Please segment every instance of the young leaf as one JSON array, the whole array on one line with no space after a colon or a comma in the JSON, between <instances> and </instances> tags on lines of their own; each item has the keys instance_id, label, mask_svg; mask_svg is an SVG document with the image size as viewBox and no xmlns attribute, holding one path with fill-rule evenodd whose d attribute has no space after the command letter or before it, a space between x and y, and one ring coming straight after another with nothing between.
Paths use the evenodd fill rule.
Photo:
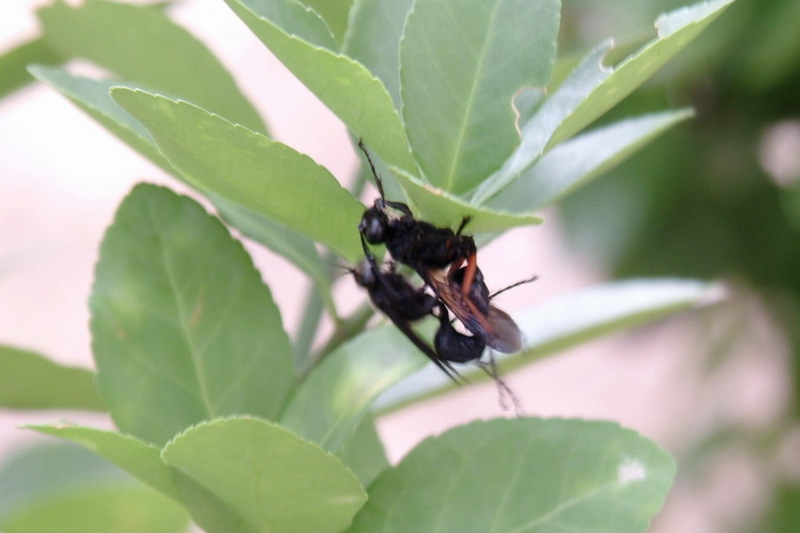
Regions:
<instances>
[{"instance_id":1,"label":"young leaf","mask_svg":"<svg viewBox=\"0 0 800 533\"><path fill-rule=\"evenodd\" d=\"M510 355L495 354L502 372L506 373L529 362L607 334L642 325L691 308L716 303L722 296L719 285L693 280L667 279L643 279L612 282L587 288L542 304L523 312L514 314L514 318L523 333L523 349L521 353ZM420 391L405 387L402 382L381 397L380 408L389 408L407 403L420 396ZM444 376L433 373L429 379L426 394L437 393L450 389L452 383ZM486 379L485 373L475 371L464 373L471 381Z\"/></svg>"},{"instance_id":2,"label":"young leaf","mask_svg":"<svg viewBox=\"0 0 800 533\"><path fill-rule=\"evenodd\" d=\"M338 54L312 40L308 33L301 33L295 29L300 22L295 19L300 15L293 0L266 3L254 0L226 0L229 6L284 65L345 123L353 134L359 137L387 163L393 164L410 172L416 172L416 165L407 145L404 128L400 118L385 87L361 64L346 56ZM307 14L301 18L303 27L308 25Z\"/></svg>"},{"instance_id":3,"label":"young leaf","mask_svg":"<svg viewBox=\"0 0 800 533\"><path fill-rule=\"evenodd\" d=\"M591 93L559 126L549 140L548 148L578 132L630 94L697 36L731 4L734 0L711 0L678 9L670 13L662 15L656 22L658 37L617 66L593 89Z\"/></svg>"},{"instance_id":4,"label":"young leaf","mask_svg":"<svg viewBox=\"0 0 800 533\"><path fill-rule=\"evenodd\" d=\"M170 20L162 10L151 7L100 0L93 0L74 7L62 1L40 8L38 13L47 43L64 57L87 59L115 73L125 79L187 100L258 132L266 132L265 126L255 109L239 90L233 78L207 47L188 32Z\"/></svg>"},{"instance_id":5,"label":"young leaf","mask_svg":"<svg viewBox=\"0 0 800 533\"><path fill-rule=\"evenodd\" d=\"M327 170L306 156L281 143L276 142L186 102L173 100L154 94L122 88L114 88L111 97L147 128L163 154L189 183L284 225L328 246L346 259L354 262L363 255L356 228L364 209L335 179Z\"/></svg>"},{"instance_id":6,"label":"young leaf","mask_svg":"<svg viewBox=\"0 0 800 533\"><path fill-rule=\"evenodd\" d=\"M1 408L20 409L81 409L105 412L105 408L94 385L93 374L90 370L76 367L62 366L36 353L7 346L0 346L0 404Z\"/></svg>"},{"instance_id":7,"label":"young leaf","mask_svg":"<svg viewBox=\"0 0 800 533\"><path fill-rule=\"evenodd\" d=\"M537 357L543 356L612 332L631 328L693 307L715 303L724 296L719 285L695 280L672 279L631 279L594 286L536 307L514 317L523 332L525 346L524 353ZM509 359L508 362L517 361L516 366L525 362L519 357Z\"/></svg>"},{"instance_id":8,"label":"young leaf","mask_svg":"<svg viewBox=\"0 0 800 533\"><path fill-rule=\"evenodd\" d=\"M562 197L621 162L667 129L692 116L691 110L664 112L620 121L581 135L556 147L526 171L513 183L490 202L490 207L518 212L527 212L541 209Z\"/></svg>"},{"instance_id":9,"label":"young leaf","mask_svg":"<svg viewBox=\"0 0 800 533\"><path fill-rule=\"evenodd\" d=\"M425 441L415 448L394 468L386 470L369 488L369 499L347 533L429 531L441 532L490 531L497 533L533 533L555 531L580 531L584 533L637 533L645 530L651 518L660 507L674 475L675 464L667 454L650 441L613 423L575 420L546 420L530 418L471 423Z\"/></svg>"},{"instance_id":10,"label":"young leaf","mask_svg":"<svg viewBox=\"0 0 800 533\"><path fill-rule=\"evenodd\" d=\"M465 232L474 233L500 231L515 227L539 224L544 220L540 217L529 213L514 213L473 205L440 189L436 189L407 174L395 168L394 174L402 185L413 205L419 212L422 218L432 223L456 229L465 217L471 217Z\"/></svg>"},{"instance_id":11,"label":"young leaf","mask_svg":"<svg viewBox=\"0 0 800 533\"><path fill-rule=\"evenodd\" d=\"M412 344L394 327L387 326L370 330L344 345L328 356L308 377L289 403L280 421L283 426L316 443L326 450L337 454L368 412L377 397L396 382L423 367L426 360Z\"/></svg>"},{"instance_id":12,"label":"young leaf","mask_svg":"<svg viewBox=\"0 0 800 533\"><path fill-rule=\"evenodd\" d=\"M81 445L104 459L116 465L155 489L177 501L181 501L181 497L175 485L171 469L160 459L161 449L133 437L116 432L72 425L34 425L25 427L44 434L68 440Z\"/></svg>"},{"instance_id":13,"label":"young leaf","mask_svg":"<svg viewBox=\"0 0 800 533\"><path fill-rule=\"evenodd\" d=\"M170 442L164 449L163 459L196 485L193 490L201 487L224 504L242 525L242 531L285 531L317 533L334 533L344 530L367 497L355 477L336 458L279 426L257 419L233 418L207 422L190 429ZM202 521L197 518L205 514L205 510L196 505L205 501L195 502L185 493L191 512L201 526L207 521L214 521L214 517L207 516Z\"/></svg>"},{"instance_id":14,"label":"young leaf","mask_svg":"<svg viewBox=\"0 0 800 533\"><path fill-rule=\"evenodd\" d=\"M512 106L513 96L525 87L546 87L554 61L560 6L559 0L486 0L479 2L468 0L417 0L407 18L400 50L400 72L403 115L412 149L427 180L434 185L458 195L473 189L487 176L498 169L519 143L515 112Z\"/></svg>"},{"instance_id":15,"label":"young leaf","mask_svg":"<svg viewBox=\"0 0 800 533\"><path fill-rule=\"evenodd\" d=\"M555 91L542 101L543 96L539 96L531 91L521 93L514 103L526 108L520 110L520 127L521 142L499 170L480 185L472 196L473 203L482 204L514 180L542 156L554 132L559 126L588 96L600 82L607 78L611 71L601 65L601 60L611 47L612 42L606 42L588 54L571 72Z\"/></svg>"},{"instance_id":16,"label":"young leaf","mask_svg":"<svg viewBox=\"0 0 800 533\"><path fill-rule=\"evenodd\" d=\"M162 443L187 426L197 421L227 414L250 413L273 419L281 410L293 383L291 348L272 298L241 244L231 238L224 226L190 199L151 185L138 185L124 201L103 240L91 299L93 348L98 370L97 385L119 429L147 442Z\"/></svg>"},{"instance_id":17,"label":"young leaf","mask_svg":"<svg viewBox=\"0 0 800 533\"><path fill-rule=\"evenodd\" d=\"M482 204L501 190L534 164L545 152L581 130L603 114L642 84L695 37L726 8L732 0L716 0L677 10L658 19L659 37L614 68L604 67L601 61L613 44L609 41L599 46L589 54L584 59L549 97L531 118L520 125L522 142L497 173L482 183L471 199L473 203Z\"/></svg>"}]
</instances>

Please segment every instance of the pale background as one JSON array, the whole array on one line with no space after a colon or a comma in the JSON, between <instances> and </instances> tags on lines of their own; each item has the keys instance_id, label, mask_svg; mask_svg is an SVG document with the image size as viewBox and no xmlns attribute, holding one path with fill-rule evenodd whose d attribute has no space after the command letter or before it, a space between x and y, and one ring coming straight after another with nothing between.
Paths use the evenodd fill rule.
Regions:
<instances>
[{"instance_id":1,"label":"pale background","mask_svg":"<svg viewBox=\"0 0 800 533\"><path fill-rule=\"evenodd\" d=\"M0 343L35 350L63 363L91 366L87 303L98 244L117 206L135 182L144 180L167 184L180 191L186 190L134 153L49 88L37 84L0 101ZM752 346L745 347L724 379L702 380L696 358L702 350L695 335L713 325L713 316L692 312L645 329L604 339L540 362L507 378L529 415L611 419L636 430L676 453L723 421L735 420L759 428L778 415L786 390L781 377L783 355L757 307L738 312L752 313ZM186 1L175 11L176 19L205 42L235 74L244 91L263 113L275 138L307 154L346 181L358 164L341 123L277 62L221 2ZM536 273L540 280L503 295L503 307L512 312L602 280L602 274L563 249L552 212L543 227L515 231L481 251L481 267L495 289ZM763 504L759 475L750 458L733 451L718 460L703 487L677 487L654 527L655 532L705 533L726 530L742 516ZM499 407L495 387L488 383L382 418L378 427L394 462L426 436L473 419L509 415ZM304 278L282 259L251 245L253 255L283 314L284 323L290 331L296 330ZM21 423L52 422L64 417L98 426L110 426L103 417L57 413L18 413L0 410L0 456L40 438L15 427ZM37 31L31 1L0 2L0 52ZM336 289L342 301L357 296L349 277Z\"/></svg>"}]
</instances>

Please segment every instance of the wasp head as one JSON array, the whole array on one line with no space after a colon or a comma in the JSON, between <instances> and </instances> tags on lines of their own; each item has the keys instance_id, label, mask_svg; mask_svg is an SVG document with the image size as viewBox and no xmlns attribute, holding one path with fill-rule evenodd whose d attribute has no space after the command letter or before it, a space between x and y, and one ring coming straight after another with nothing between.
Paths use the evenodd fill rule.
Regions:
<instances>
[{"instance_id":1,"label":"wasp head","mask_svg":"<svg viewBox=\"0 0 800 533\"><path fill-rule=\"evenodd\" d=\"M386 242L388 235L389 221L388 217L377 201L375 206L365 211L359 224L358 229L369 244L380 244Z\"/></svg>"}]
</instances>

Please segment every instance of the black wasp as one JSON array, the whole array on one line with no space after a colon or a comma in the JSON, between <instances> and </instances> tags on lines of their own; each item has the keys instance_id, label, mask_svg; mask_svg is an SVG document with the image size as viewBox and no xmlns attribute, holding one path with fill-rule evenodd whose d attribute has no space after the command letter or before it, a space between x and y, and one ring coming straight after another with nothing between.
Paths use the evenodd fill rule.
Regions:
<instances>
[{"instance_id":1,"label":"black wasp","mask_svg":"<svg viewBox=\"0 0 800 533\"><path fill-rule=\"evenodd\" d=\"M373 174L380 195L372 207L366 210L358 227L365 250L368 244L384 244L394 260L413 269L466 328L491 348L504 353L512 353L519 350L521 345L521 335L517 326L509 315L489 305L489 293L477 266L477 249L472 236L461 234L469 219L465 216L456 232L448 228L441 228L415 218L406 203L386 201L381 180L363 143L359 140L359 147L364 152ZM400 216L390 216L389 209L395 210Z\"/></svg>"},{"instance_id":2,"label":"black wasp","mask_svg":"<svg viewBox=\"0 0 800 533\"><path fill-rule=\"evenodd\" d=\"M501 404L506 409L505 399L509 398L518 415L522 413L519 400L513 392L499 376L493 358L485 363L480 361L487 344L483 337L478 335L466 335L456 330L449 318L448 308L438 299L426 291L426 286L417 289L406 278L396 271L394 262L382 270L363 240L366 258L357 269L352 270L357 283L366 288L374 305L386 315L411 342L454 382L461 383L463 379L450 363L466 363L477 360L481 368L497 383ZM519 336L515 323L503 312L487 303L496 295L520 284L532 281L535 277L514 284L492 294L487 289L481 273L478 269L469 297L486 306L489 314L496 313L506 318ZM438 316L440 326L435 336L433 348L415 332L410 323L430 315ZM455 294L459 294L461 281L466 268L461 268L454 277Z\"/></svg>"},{"instance_id":3,"label":"black wasp","mask_svg":"<svg viewBox=\"0 0 800 533\"><path fill-rule=\"evenodd\" d=\"M469 220L465 218L456 232L415 219L407 204L385 200L381 181L363 143L359 142L374 175L380 196L371 208L366 210L359 225L359 229L366 259L359 272L355 272L357 282L367 289L374 304L427 356L454 380L457 375L450 362L461 363L479 359L486 346L502 352L511 353L521 348L521 335L518 327L508 314L490 305L490 295L477 264L477 251L473 238L461 232ZM367 244L385 244L393 260L413 268L426 284L420 289L414 288L393 266L381 270ZM429 314L435 314L441 323L432 348L413 331L409 323ZM472 335L466 335L457 331L450 321L448 308ZM425 287L430 287L435 297L426 292ZM390 210L396 211L400 216L390 216Z\"/></svg>"},{"instance_id":4,"label":"black wasp","mask_svg":"<svg viewBox=\"0 0 800 533\"><path fill-rule=\"evenodd\" d=\"M425 291L425 287L415 288L406 278L396 271L393 264L387 269L380 269L375 258L365 246L366 259L353 272L356 282L366 289L374 306L390 319L397 328L424 354L451 379L458 382L459 376L446 357L442 357L411 328L411 323L433 314L433 309L441 305L434 296ZM452 328L448 320L447 325Z\"/></svg>"},{"instance_id":5,"label":"black wasp","mask_svg":"<svg viewBox=\"0 0 800 533\"><path fill-rule=\"evenodd\" d=\"M376 259L365 245L365 259L358 268L352 270L356 282L367 290L373 304L390 319L407 338L439 368L453 380L459 382L459 374L450 363L465 363L479 359L488 345L482 336L475 335L466 335L456 330L450 320L447 308L441 301L426 291L426 286L417 289L401 274L396 271L394 263L385 268L379 267ZM440 326L435 336L433 348L414 331L410 324L429 315L438 316ZM479 270L472 290L487 300L500 292L490 295L483 281L482 275ZM497 378L495 373L489 372L490 376ZM507 317L504 312L491 308ZM461 279L461 274L455 280Z\"/></svg>"}]
</instances>

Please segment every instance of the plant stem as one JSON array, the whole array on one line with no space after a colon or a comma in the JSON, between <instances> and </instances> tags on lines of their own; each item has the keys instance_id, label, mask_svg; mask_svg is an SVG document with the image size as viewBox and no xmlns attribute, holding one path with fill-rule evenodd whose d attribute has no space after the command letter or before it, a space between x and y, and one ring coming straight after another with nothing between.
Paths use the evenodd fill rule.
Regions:
<instances>
[{"instance_id":1,"label":"plant stem","mask_svg":"<svg viewBox=\"0 0 800 533\"><path fill-rule=\"evenodd\" d=\"M304 311L300 323L298 332L293 346L295 371L299 371L307 366L309 361L311 347L317 332L324 308L323 299L317 287L312 284L308 287L305 299Z\"/></svg>"},{"instance_id":2,"label":"plant stem","mask_svg":"<svg viewBox=\"0 0 800 533\"><path fill-rule=\"evenodd\" d=\"M304 380L310 371L326 356L337 348L363 331L365 326L369 319L373 316L374 312L369 304L366 303L360 307L349 317L341 321L337 326L334 332L323 346L308 356L303 367L298 372L300 381Z\"/></svg>"}]
</instances>

